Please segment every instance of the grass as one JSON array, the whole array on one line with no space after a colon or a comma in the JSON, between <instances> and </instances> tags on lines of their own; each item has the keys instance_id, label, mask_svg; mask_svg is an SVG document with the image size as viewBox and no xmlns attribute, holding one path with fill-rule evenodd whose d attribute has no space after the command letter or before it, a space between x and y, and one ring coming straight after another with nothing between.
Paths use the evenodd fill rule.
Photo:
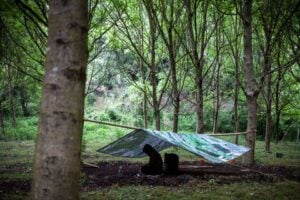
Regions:
<instances>
[{"instance_id":1,"label":"grass","mask_svg":"<svg viewBox=\"0 0 300 200\"><path fill-rule=\"evenodd\" d=\"M300 183L292 181L284 181L271 184L252 182L253 183L245 182L226 185L217 185L214 181L204 182L200 180L198 181L189 183L179 187L151 186L144 186L140 185L134 186L122 186L116 185L106 188L100 188L96 191L81 193L81 199L139 199L197 199L265 199L300 199ZM0 176L0 180L19 181L31 180L32 176L31 168L34 152L34 135L32 135L31 140L14 141L12 136L10 140L0 141ZM102 161L108 161L125 160L133 162L146 162L148 158L138 159L126 159L118 157L114 157L96 152L97 149L113 141L129 132L128 130L101 126L94 124L86 123L84 128L82 157L84 162L95 163ZM276 145L272 142L271 147L271 153L264 153L264 141L256 141L256 152L255 159L257 163L265 165L274 165L300 167L300 144L292 142L283 142ZM180 149L171 148L165 151L178 153L180 160L198 160L198 157L190 153ZM7 194L2 198L11 199L24 199L24 194ZM277 158L275 153L283 153L283 158ZM19 170L13 172L5 169L15 168ZM240 143L242 144L244 139L241 136ZM33 134L35 129L31 129L31 134ZM233 138L226 138L226 140L233 140ZM35 121L31 119L31 124ZM30 123L25 123L29 127ZM0 189L0 199L2 194ZM24 165L26 170L23 169Z\"/></svg>"},{"instance_id":2,"label":"grass","mask_svg":"<svg viewBox=\"0 0 300 200\"><path fill-rule=\"evenodd\" d=\"M156 187L146 186L114 186L97 191L82 193L81 195L81 199L92 200L99 200L103 199L108 200L121 200L125 199L130 200L157 200L161 199L168 200L179 199L183 200L198 199L217 199L228 200L251 199L260 200L272 199L276 200L295 199L300 199L300 193L298 191L300 187L300 183L289 181L286 181L268 185L256 183L238 183L227 185L210 185L199 182L199 183L192 185L190 184L179 187L166 187L160 186Z\"/></svg>"}]
</instances>

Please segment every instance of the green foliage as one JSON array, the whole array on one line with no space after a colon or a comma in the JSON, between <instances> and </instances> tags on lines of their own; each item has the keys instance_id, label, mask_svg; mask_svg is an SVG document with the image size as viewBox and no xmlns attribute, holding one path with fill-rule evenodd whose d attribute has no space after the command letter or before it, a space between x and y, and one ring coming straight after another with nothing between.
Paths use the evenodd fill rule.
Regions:
<instances>
[{"instance_id":1,"label":"green foliage","mask_svg":"<svg viewBox=\"0 0 300 200\"><path fill-rule=\"evenodd\" d=\"M23 117L21 118L17 118L17 120L16 127L14 128L9 121L5 121L4 126L4 135L0 139L7 140L33 140L36 138L37 132L37 124L38 120L37 117Z\"/></svg>"}]
</instances>

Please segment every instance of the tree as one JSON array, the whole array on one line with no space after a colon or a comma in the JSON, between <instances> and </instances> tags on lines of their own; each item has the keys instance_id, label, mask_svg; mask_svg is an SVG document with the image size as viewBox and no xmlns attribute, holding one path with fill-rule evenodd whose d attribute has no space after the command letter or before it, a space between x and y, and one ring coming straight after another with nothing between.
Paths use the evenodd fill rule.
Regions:
<instances>
[{"instance_id":1,"label":"tree","mask_svg":"<svg viewBox=\"0 0 300 200\"><path fill-rule=\"evenodd\" d=\"M252 0L244 0L243 9L243 13L244 37L244 64L246 88L245 95L246 93L248 111L247 112L247 130L248 134L246 136L246 144L251 150L246 154L246 158L245 162L250 164L254 163L254 156L255 144L257 124L257 97L259 93L256 89L256 85L254 75L253 69L252 36Z\"/></svg>"},{"instance_id":2,"label":"tree","mask_svg":"<svg viewBox=\"0 0 300 200\"><path fill-rule=\"evenodd\" d=\"M140 90L143 94L144 125L146 128L147 123L146 118L147 114L145 105L148 103L152 108L153 112L155 130L161 130L161 110L166 106L162 103L169 80L169 74L163 79L158 77L164 70L159 68L160 63L162 65L163 55L158 55L159 47L158 40L159 34L155 22L155 17L152 12L152 8L153 6L152 1L145 1L133 3L125 1L118 1L114 0L113 3L117 16L112 16L113 19L119 19L118 23L116 23L116 28L120 34L118 40L121 40L123 46L129 49L137 61L136 62L139 67L136 74L139 74L139 78L131 76L133 68L132 66L126 69L123 67L121 68L122 74L128 77L131 84Z\"/></svg>"},{"instance_id":3,"label":"tree","mask_svg":"<svg viewBox=\"0 0 300 200\"><path fill-rule=\"evenodd\" d=\"M86 65L88 57L87 41L88 21L88 15L87 2L84 0L62 1L56 0L49 0L49 22L47 55L45 65L45 73L42 92L42 99L39 116L40 117L34 169L34 180L32 186L32 199L79 199L79 183L78 183L80 172L80 152L83 124L83 113Z\"/></svg>"},{"instance_id":4,"label":"tree","mask_svg":"<svg viewBox=\"0 0 300 200\"><path fill-rule=\"evenodd\" d=\"M276 65L275 59L271 59L274 57L274 50L276 50L277 43L281 43L285 38L286 33L289 28L288 24L290 24L300 4L295 2L289 2L288 5L285 1L277 0L276 3L268 1L264 2L260 9L260 16L259 14L260 23L263 29L263 40L260 45L262 50L264 71L263 78L265 82L265 93L266 111L265 144L265 151L268 152L270 151L270 145L272 133L271 127L272 119L272 70L272 66ZM295 61L294 56L285 56L290 59L286 68L292 65ZM280 84L280 78L282 71L282 66L278 64L278 84Z\"/></svg>"},{"instance_id":5,"label":"tree","mask_svg":"<svg viewBox=\"0 0 300 200\"><path fill-rule=\"evenodd\" d=\"M177 52L180 45L178 41L178 34L176 38L176 29L179 24L181 6L177 4L174 0L169 1L160 1L156 4L152 1L144 6L147 6L148 15L151 16L152 20L154 19L154 23L159 33L166 48L168 53L170 69L172 89L173 114L173 122L172 131L177 133L178 129L178 125L180 106L180 88L179 84L180 82L177 73L178 69L177 65Z\"/></svg>"},{"instance_id":6,"label":"tree","mask_svg":"<svg viewBox=\"0 0 300 200\"><path fill-rule=\"evenodd\" d=\"M204 129L204 125L203 96L204 96L203 81L206 73L204 72L205 54L206 49L211 36L210 34L207 34L207 24L209 1L205 0L201 3L201 1L197 0L193 1L189 0L185 0L185 7L187 18L187 33L189 40L188 42L189 46L189 52L195 72L194 78L196 89L196 117L197 115L196 124L196 133L203 133ZM200 20L197 20L198 16L201 16Z\"/></svg>"}]
</instances>

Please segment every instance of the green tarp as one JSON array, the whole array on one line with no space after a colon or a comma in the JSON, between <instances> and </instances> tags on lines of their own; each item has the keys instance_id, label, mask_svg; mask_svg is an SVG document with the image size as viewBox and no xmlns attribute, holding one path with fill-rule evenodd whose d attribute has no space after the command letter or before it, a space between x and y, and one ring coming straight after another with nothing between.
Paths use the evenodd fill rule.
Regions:
<instances>
[{"instance_id":1,"label":"green tarp","mask_svg":"<svg viewBox=\"0 0 300 200\"><path fill-rule=\"evenodd\" d=\"M142 151L145 144L149 144L155 148L158 151L174 146L182 148L201 157L210 162L215 163L220 163L229 161L238 157L250 150L249 148L231 143L226 141L203 134L197 134L177 133L160 131L156 131L144 129L139 129L131 132L123 137L104 147L96 151L104 153L116 156L127 157L142 157L146 155Z\"/></svg>"}]
</instances>

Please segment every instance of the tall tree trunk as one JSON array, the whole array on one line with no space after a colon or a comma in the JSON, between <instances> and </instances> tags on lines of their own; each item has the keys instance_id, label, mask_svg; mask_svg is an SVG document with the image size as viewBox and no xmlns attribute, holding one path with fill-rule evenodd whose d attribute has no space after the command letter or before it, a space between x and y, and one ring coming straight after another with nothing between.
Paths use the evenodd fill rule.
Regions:
<instances>
[{"instance_id":1,"label":"tall tree trunk","mask_svg":"<svg viewBox=\"0 0 300 200\"><path fill-rule=\"evenodd\" d=\"M153 17L153 16L150 10L146 10L148 11L148 18L150 26L150 43L151 51L150 72L150 77L152 89L152 101L153 107L154 121L156 131L161 129L160 108L160 104L158 100L157 91L158 80L157 78L156 59L155 42L156 44L156 30L155 23Z\"/></svg>"},{"instance_id":2,"label":"tall tree trunk","mask_svg":"<svg viewBox=\"0 0 300 200\"><path fill-rule=\"evenodd\" d=\"M215 85L216 92L214 102L213 122L213 133L216 133L218 130L218 119L220 104L220 70L221 66L220 55L220 49L221 51L220 44L220 24L217 24L216 32L216 38L215 42L216 52L216 63L217 67ZM216 23L217 23L217 19L216 18Z\"/></svg>"},{"instance_id":3,"label":"tall tree trunk","mask_svg":"<svg viewBox=\"0 0 300 200\"><path fill-rule=\"evenodd\" d=\"M174 26L174 1L170 1L170 19L168 20L167 31L167 35L168 41L165 41L167 47L171 71L172 92L173 107L173 124L172 131L176 133L178 130L179 111L180 109L180 93L178 87L176 59L176 54L174 46L174 40L173 36Z\"/></svg>"},{"instance_id":4,"label":"tall tree trunk","mask_svg":"<svg viewBox=\"0 0 300 200\"><path fill-rule=\"evenodd\" d=\"M280 67L279 67L277 73L277 78L275 88L275 102L274 100L275 108L275 143L277 144L282 137L282 135L280 129L281 111L281 101L280 94L281 82L283 78L285 73L286 73L287 69L283 69ZM281 43L278 43L278 47L279 51L277 55L277 66L282 66L280 61L281 59L281 56L280 58L282 52L281 51L282 47Z\"/></svg>"},{"instance_id":5,"label":"tall tree trunk","mask_svg":"<svg viewBox=\"0 0 300 200\"><path fill-rule=\"evenodd\" d=\"M24 117L28 117L30 115L27 105L27 100L28 100L26 96L27 96L24 87L21 86L19 89L20 101L23 114Z\"/></svg>"},{"instance_id":6,"label":"tall tree trunk","mask_svg":"<svg viewBox=\"0 0 300 200\"><path fill-rule=\"evenodd\" d=\"M204 129L204 120L203 103L203 86L202 71L203 71L201 66L201 69L198 68L196 71L196 79L195 77L196 85L196 102L197 100L196 109L196 116L197 114L196 123L196 132L199 133L203 133Z\"/></svg>"},{"instance_id":7,"label":"tall tree trunk","mask_svg":"<svg viewBox=\"0 0 300 200\"><path fill-rule=\"evenodd\" d=\"M160 130L161 129L160 108L160 103L158 99L157 89L158 81L157 76L156 55L156 40L157 28L155 22L155 16L153 8L153 2L151 1L143 1L145 7L147 12L149 24L150 34L149 40L150 48L150 63L149 67L150 71L150 81L152 89L152 105L153 109L154 121L155 128L156 130Z\"/></svg>"},{"instance_id":8,"label":"tall tree trunk","mask_svg":"<svg viewBox=\"0 0 300 200\"><path fill-rule=\"evenodd\" d=\"M218 119L220 104L220 82L219 84L220 80L220 64L216 64L218 65L217 67L217 71L215 84L216 88L215 101L213 116L213 133L216 133L218 130Z\"/></svg>"},{"instance_id":9,"label":"tall tree trunk","mask_svg":"<svg viewBox=\"0 0 300 200\"><path fill-rule=\"evenodd\" d=\"M148 116L147 101L147 95L145 92L143 95L143 113L144 127L145 128L147 129L148 127Z\"/></svg>"},{"instance_id":10,"label":"tall tree trunk","mask_svg":"<svg viewBox=\"0 0 300 200\"><path fill-rule=\"evenodd\" d=\"M245 155L245 162L250 164L254 164L255 141L256 137L257 121L257 98L258 92L256 91L256 87L253 69L252 43L252 0L244 0L243 11L244 38L244 64L246 84L246 88L247 108L248 108L247 115L247 130L248 134L246 136L246 146L252 149Z\"/></svg>"},{"instance_id":11,"label":"tall tree trunk","mask_svg":"<svg viewBox=\"0 0 300 200\"><path fill-rule=\"evenodd\" d=\"M278 72L277 79L275 89L275 143L277 144L279 142L280 136L280 120L281 116L280 101L280 85L282 77L282 72L280 67L278 70Z\"/></svg>"},{"instance_id":12,"label":"tall tree trunk","mask_svg":"<svg viewBox=\"0 0 300 200\"><path fill-rule=\"evenodd\" d=\"M0 96L0 139L4 134L4 117L3 113L2 100Z\"/></svg>"},{"instance_id":13,"label":"tall tree trunk","mask_svg":"<svg viewBox=\"0 0 300 200\"><path fill-rule=\"evenodd\" d=\"M87 58L88 58L87 39L88 24L87 1L83 0L64 1L56 0L49 0L49 6L48 43L46 60L45 65L45 75L43 84L42 95L39 118L38 139L37 141L32 189L32 199L41 199L45 200L62 199L79 199L80 156L83 125L84 103L84 98Z\"/></svg>"},{"instance_id":14,"label":"tall tree trunk","mask_svg":"<svg viewBox=\"0 0 300 200\"><path fill-rule=\"evenodd\" d=\"M239 87L239 71L238 58L237 50L236 53L234 56L235 62L235 75L234 92L234 128L235 132L239 132L239 122L238 105ZM235 143L238 144L239 136L240 135L236 135L235 138ZM237 47L236 45L236 51L237 49Z\"/></svg>"},{"instance_id":15,"label":"tall tree trunk","mask_svg":"<svg viewBox=\"0 0 300 200\"><path fill-rule=\"evenodd\" d=\"M146 80L145 69L144 69L145 67L143 63L142 59L139 59L139 63L141 75L144 88L143 91L143 97L142 108L143 116L144 128L147 128L148 126L148 116L147 101L146 84Z\"/></svg>"},{"instance_id":16,"label":"tall tree trunk","mask_svg":"<svg viewBox=\"0 0 300 200\"><path fill-rule=\"evenodd\" d=\"M9 103L9 107L11 119L11 123L14 128L16 127L16 119L15 108L13 96L13 92L12 79L12 70L10 66L7 67L8 71L8 87Z\"/></svg>"},{"instance_id":17,"label":"tall tree trunk","mask_svg":"<svg viewBox=\"0 0 300 200\"><path fill-rule=\"evenodd\" d=\"M239 20L238 15L236 15L235 20L235 28L234 26L235 34L235 49L233 50L234 56L235 73L234 90L234 122L235 132L239 132L239 119L238 106L239 88L240 88L239 81L239 56L238 51L239 53L238 44L238 37L239 39L238 32L238 28ZM235 143L238 143L238 135L236 135L235 139Z\"/></svg>"},{"instance_id":18,"label":"tall tree trunk","mask_svg":"<svg viewBox=\"0 0 300 200\"><path fill-rule=\"evenodd\" d=\"M172 89L172 94L174 110L173 111L173 127L172 131L176 133L178 132L178 122L179 118L180 102L180 94L178 89L178 85L176 67L174 51L174 47L170 47L169 51L169 55L171 68L171 73Z\"/></svg>"},{"instance_id":19,"label":"tall tree trunk","mask_svg":"<svg viewBox=\"0 0 300 200\"><path fill-rule=\"evenodd\" d=\"M266 74L265 78L266 96L266 118L265 137L265 150L266 152L270 152L271 133L271 122L272 118L271 107L272 102L271 85L271 68L270 57L268 53L266 56L265 54L265 62Z\"/></svg>"},{"instance_id":20,"label":"tall tree trunk","mask_svg":"<svg viewBox=\"0 0 300 200\"><path fill-rule=\"evenodd\" d=\"M199 43L200 45L200 55L198 55L197 47L198 43L196 39L194 38L196 37L194 32L197 28L195 23L194 25L194 21L196 17L196 13L193 13L192 10L191 1L189 0L185 0L185 7L187 14L187 28L189 39L190 48L191 48L193 64L195 68L195 73L196 95L196 132L199 133L203 133L204 129L203 105L203 63L205 46L204 41L205 41L206 23L206 19L208 6L208 2L206 1L203 2L203 17L201 33L200 39L201 43Z\"/></svg>"}]
</instances>

